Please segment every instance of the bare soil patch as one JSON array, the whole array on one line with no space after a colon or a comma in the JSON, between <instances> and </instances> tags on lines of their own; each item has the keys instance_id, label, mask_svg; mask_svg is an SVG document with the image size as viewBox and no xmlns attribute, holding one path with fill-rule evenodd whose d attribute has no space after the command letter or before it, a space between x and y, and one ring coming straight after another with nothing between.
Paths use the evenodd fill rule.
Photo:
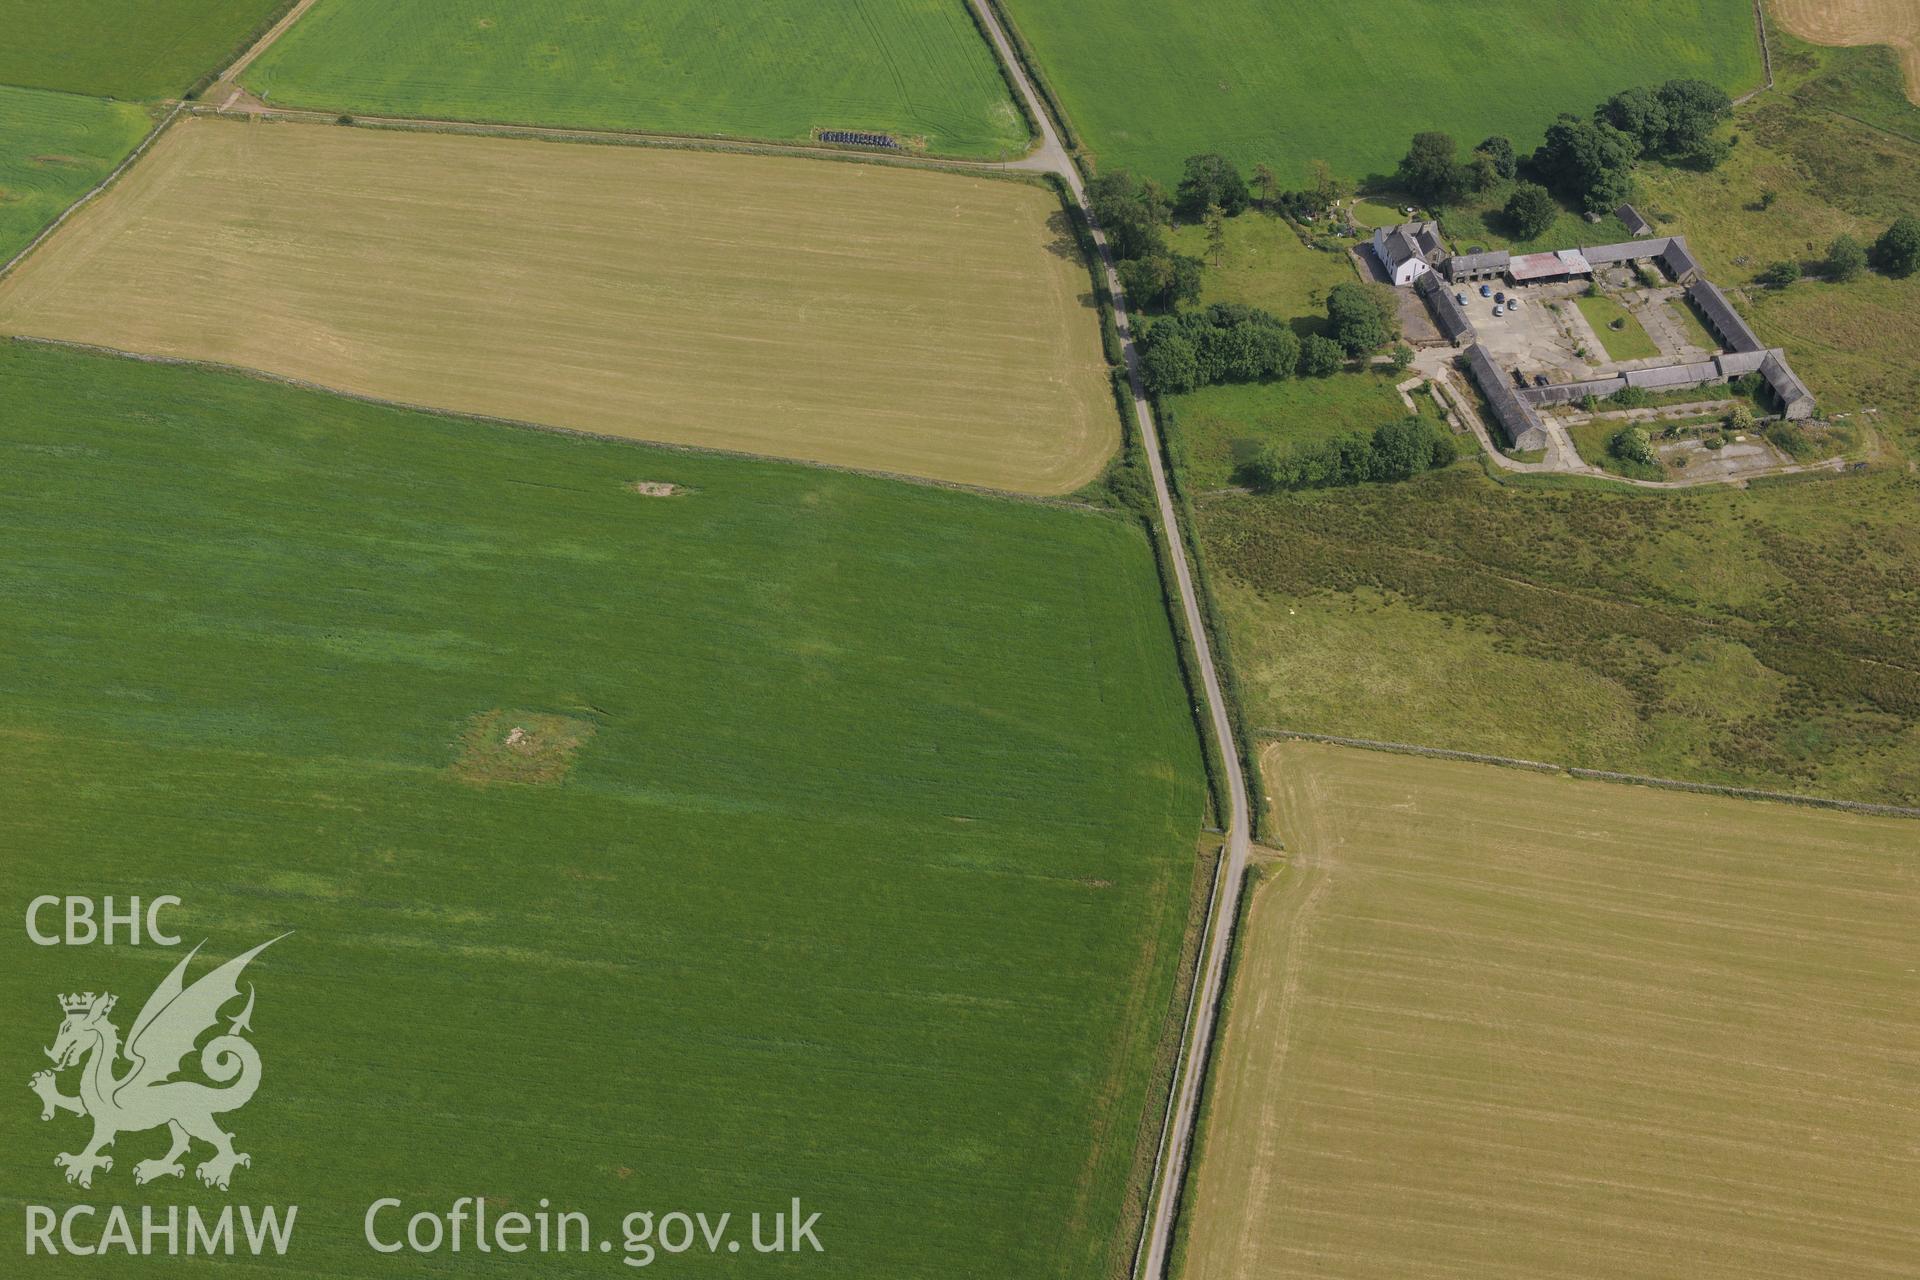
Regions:
<instances>
[{"instance_id":1,"label":"bare soil patch","mask_svg":"<svg viewBox=\"0 0 1920 1280\"><path fill-rule=\"evenodd\" d=\"M552 714L493 709L473 716L461 737L453 774L465 781L479 785L504 784L538 785L559 783L570 770L578 751L593 734L596 727L588 721Z\"/></svg>"}]
</instances>

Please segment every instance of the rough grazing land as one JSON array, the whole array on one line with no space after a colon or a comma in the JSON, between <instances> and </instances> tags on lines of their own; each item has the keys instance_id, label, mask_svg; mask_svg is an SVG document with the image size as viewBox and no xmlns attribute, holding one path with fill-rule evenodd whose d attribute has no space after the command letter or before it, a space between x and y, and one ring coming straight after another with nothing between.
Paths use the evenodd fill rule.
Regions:
<instances>
[{"instance_id":1,"label":"rough grazing land","mask_svg":"<svg viewBox=\"0 0 1920 1280\"><path fill-rule=\"evenodd\" d=\"M0 288L0 330L246 366L380 398L640 438L752 451L1043 493L1069 492L1096 477L1119 438L1086 271L1052 192L1008 181L807 160L194 119L177 127L115 188L61 231Z\"/></svg>"},{"instance_id":2,"label":"rough grazing land","mask_svg":"<svg viewBox=\"0 0 1920 1280\"><path fill-rule=\"evenodd\" d=\"M179 94L241 53L247 39L287 5L287 0L0 0L0 83L127 99L155 99Z\"/></svg>"},{"instance_id":3,"label":"rough grazing land","mask_svg":"<svg viewBox=\"0 0 1920 1280\"><path fill-rule=\"evenodd\" d=\"M1909 0L1774 0L1771 7L1776 18L1797 35L1825 45L1889 44L1901 57L1909 99L1920 105L1920 10Z\"/></svg>"},{"instance_id":4,"label":"rough grazing land","mask_svg":"<svg viewBox=\"0 0 1920 1280\"><path fill-rule=\"evenodd\" d=\"M153 123L146 111L137 105L107 102L70 95L0 86L0 264L9 260L76 199L99 182L135 147Z\"/></svg>"},{"instance_id":5,"label":"rough grazing land","mask_svg":"<svg viewBox=\"0 0 1920 1280\"><path fill-rule=\"evenodd\" d=\"M1198 503L1199 532L1226 612L1250 714L1255 724L1456 748L1649 774L1909 804L1920 803L1920 613L1913 566L1920 555L1920 481L1903 470L1700 494L1656 495L1499 485L1464 465L1402 484L1273 497L1211 496Z\"/></svg>"},{"instance_id":6,"label":"rough grazing land","mask_svg":"<svg viewBox=\"0 0 1920 1280\"><path fill-rule=\"evenodd\" d=\"M724 6L689 0L330 0L318 6L247 72L246 83L276 103L399 115L803 140L820 127L885 132L936 152L996 157L1024 151L1030 135L963 0L732 0Z\"/></svg>"},{"instance_id":7,"label":"rough grazing land","mask_svg":"<svg viewBox=\"0 0 1920 1280\"><path fill-rule=\"evenodd\" d=\"M254 1157L233 1197L302 1207L297 1245L276 1276L372 1275L360 1217L376 1194L443 1209L458 1195L579 1208L607 1232L639 1207L770 1212L796 1195L821 1212L819 1275L1104 1277L1125 1267L1137 1228L1119 1213L1148 1098L1146 1064L1169 1018L1203 801L1197 745L1149 547L1133 523L1089 512L790 465L665 451L411 414L238 376L0 343L0 672L0 850L0 899L24 904L54 866L74 893L180 893L182 933L224 955L291 928L257 973L264 1090L228 1122ZM16 1104L0 1108L1 1171L0 1200L57 1204L73 1194L51 1162L78 1122L42 1125L25 1087L31 1044L51 1042L58 989L117 987L129 1003L177 957L150 947L59 952L30 946L16 920L0 947L0 1018L21 1042ZM534 777L498 777L486 743L526 727ZM126 1199L143 1140L126 1137L94 1200ZM542 1258L538 1275L608 1277L626 1268L577 1255ZM498 1276L499 1264L473 1252L435 1257L435 1275ZM631 492L636 474L684 487L671 501ZM166 1200L227 1201L188 1182ZM538 757L570 748L564 776Z\"/></svg>"},{"instance_id":8,"label":"rough grazing land","mask_svg":"<svg viewBox=\"0 0 1920 1280\"><path fill-rule=\"evenodd\" d=\"M1739 93L1761 81L1760 57L1749 0L1567 0L1546 6L1529 0L1492 0L1467 7L1441 0L1379 0L1361 7L1248 0L1172 5L1150 0L1005 0L1082 138L1106 169L1122 165L1166 180L1177 176L1184 155L1219 150L1247 167L1267 161L1286 182L1303 183L1316 157L1352 179L1391 171L1414 131L1450 130L1466 148L1490 133L1505 133L1530 149L1561 110L1584 112L1619 88L1678 75L1701 75Z\"/></svg>"},{"instance_id":9,"label":"rough grazing land","mask_svg":"<svg viewBox=\"0 0 1920 1280\"><path fill-rule=\"evenodd\" d=\"M1677 1280L1910 1276L1919 1250L1919 1022L1912 995L1920 954L1913 909L1920 882L1920 824L1582 782L1463 764L1286 743L1266 757L1289 858L1256 893L1247 919L1191 1219L1186 1280L1283 1277Z\"/></svg>"}]
</instances>

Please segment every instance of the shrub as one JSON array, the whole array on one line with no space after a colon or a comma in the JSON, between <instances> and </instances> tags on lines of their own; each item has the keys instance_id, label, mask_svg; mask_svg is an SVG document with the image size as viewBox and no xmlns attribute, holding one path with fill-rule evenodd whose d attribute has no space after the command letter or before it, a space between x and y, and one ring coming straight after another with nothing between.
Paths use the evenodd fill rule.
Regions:
<instances>
[{"instance_id":1,"label":"shrub","mask_svg":"<svg viewBox=\"0 0 1920 1280\"><path fill-rule=\"evenodd\" d=\"M1909 214L1901 216L1877 239L1869 254L1870 260L1877 269L1896 278L1905 278L1920 268L1920 220Z\"/></svg>"},{"instance_id":2,"label":"shrub","mask_svg":"<svg viewBox=\"0 0 1920 1280\"><path fill-rule=\"evenodd\" d=\"M1783 288L1794 284L1801 278L1802 272L1798 263L1790 260L1782 260L1771 264L1762 270L1755 278L1761 283L1773 288Z\"/></svg>"},{"instance_id":3,"label":"shrub","mask_svg":"<svg viewBox=\"0 0 1920 1280\"><path fill-rule=\"evenodd\" d=\"M1512 229L1523 239L1531 239L1541 235L1553 225L1559 215L1559 208L1551 195L1545 188L1533 182L1518 183L1504 206L1503 214Z\"/></svg>"},{"instance_id":4,"label":"shrub","mask_svg":"<svg viewBox=\"0 0 1920 1280\"><path fill-rule=\"evenodd\" d=\"M1298 369L1302 376L1319 377L1329 376L1338 371L1343 363L1344 353L1339 344L1321 334L1312 334L1307 337L1301 345Z\"/></svg>"},{"instance_id":5,"label":"shrub","mask_svg":"<svg viewBox=\"0 0 1920 1280\"><path fill-rule=\"evenodd\" d=\"M1837 282L1848 282L1857 278L1865 268L1867 258L1866 249L1853 236L1842 234L1831 242L1824 260L1825 275Z\"/></svg>"},{"instance_id":6,"label":"shrub","mask_svg":"<svg viewBox=\"0 0 1920 1280\"><path fill-rule=\"evenodd\" d=\"M1615 406L1628 409L1645 407L1651 403L1653 398L1650 393L1640 387L1628 386L1608 397L1608 403Z\"/></svg>"},{"instance_id":7,"label":"shrub","mask_svg":"<svg viewBox=\"0 0 1920 1280\"><path fill-rule=\"evenodd\" d=\"M1193 390L1200 382L1196 348L1190 341L1178 333L1171 333L1148 343L1141 365L1142 377L1148 389L1156 395L1177 394Z\"/></svg>"},{"instance_id":8,"label":"shrub","mask_svg":"<svg viewBox=\"0 0 1920 1280\"><path fill-rule=\"evenodd\" d=\"M1359 356L1378 349L1398 335L1397 302L1390 290L1348 282L1335 285L1328 292L1326 301L1332 339L1350 356Z\"/></svg>"},{"instance_id":9,"label":"shrub","mask_svg":"<svg viewBox=\"0 0 1920 1280\"><path fill-rule=\"evenodd\" d=\"M1797 461L1807 461L1819 453L1818 447L1805 431L1795 424L1783 421L1771 424L1764 434L1770 442Z\"/></svg>"},{"instance_id":10,"label":"shrub","mask_svg":"<svg viewBox=\"0 0 1920 1280\"><path fill-rule=\"evenodd\" d=\"M1645 465L1655 465L1657 460L1646 428L1638 426L1627 426L1614 433L1608 444L1609 453L1625 461Z\"/></svg>"},{"instance_id":11,"label":"shrub","mask_svg":"<svg viewBox=\"0 0 1920 1280\"><path fill-rule=\"evenodd\" d=\"M1742 433L1752 431L1757 423L1753 408L1747 404L1741 403L1733 406L1723 420L1726 431Z\"/></svg>"}]
</instances>

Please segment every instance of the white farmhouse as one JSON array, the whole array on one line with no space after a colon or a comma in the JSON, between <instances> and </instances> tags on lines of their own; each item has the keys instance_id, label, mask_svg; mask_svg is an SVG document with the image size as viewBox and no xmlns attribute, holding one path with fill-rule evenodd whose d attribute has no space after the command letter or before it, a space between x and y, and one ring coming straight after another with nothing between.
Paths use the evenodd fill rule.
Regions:
<instances>
[{"instance_id":1,"label":"white farmhouse","mask_svg":"<svg viewBox=\"0 0 1920 1280\"><path fill-rule=\"evenodd\" d=\"M1375 228L1372 240L1373 252L1395 286L1408 286L1447 257L1436 222L1430 221L1404 223L1391 227Z\"/></svg>"}]
</instances>

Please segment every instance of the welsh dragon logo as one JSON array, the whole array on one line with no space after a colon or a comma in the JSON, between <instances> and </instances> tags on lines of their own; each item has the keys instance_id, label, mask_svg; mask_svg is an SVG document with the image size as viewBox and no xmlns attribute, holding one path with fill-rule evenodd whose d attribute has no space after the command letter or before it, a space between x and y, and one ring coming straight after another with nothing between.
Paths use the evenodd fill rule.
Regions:
<instances>
[{"instance_id":1,"label":"welsh dragon logo","mask_svg":"<svg viewBox=\"0 0 1920 1280\"><path fill-rule=\"evenodd\" d=\"M260 1054L243 1036L249 1031L255 996L249 983L245 1008L199 1050L199 1069L215 1086L176 1077L203 1034L218 1027L221 1009L239 997L239 978L248 965L278 937L228 961L188 986L184 977L199 945L182 960L144 1003L123 1045L111 1017L117 997L89 992L60 997L63 1018L54 1045L45 1051L55 1068L33 1075L29 1085L43 1102L42 1121L62 1111L93 1118L93 1137L82 1152L59 1154L54 1161L69 1182L90 1189L95 1171L111 1172L114 1160L104 1153L118 1135L166 1126L172 1143L164 1157L139 1161L133 1168L136 1184L185 1175L182 1161L195 1139L214 1147L214 1154L197 1166L196 1175L206 1185L227 1190L236 1166L250 1166L250 1156L234 1150L233 1137L214 1119L243 1107L254 1096L261 1078ZM55 1074L82 1063L77 1097L59 1093ZM131 1065L121 1074L115 1072L122 1056Z\"/></svg>"}]
</instances>

